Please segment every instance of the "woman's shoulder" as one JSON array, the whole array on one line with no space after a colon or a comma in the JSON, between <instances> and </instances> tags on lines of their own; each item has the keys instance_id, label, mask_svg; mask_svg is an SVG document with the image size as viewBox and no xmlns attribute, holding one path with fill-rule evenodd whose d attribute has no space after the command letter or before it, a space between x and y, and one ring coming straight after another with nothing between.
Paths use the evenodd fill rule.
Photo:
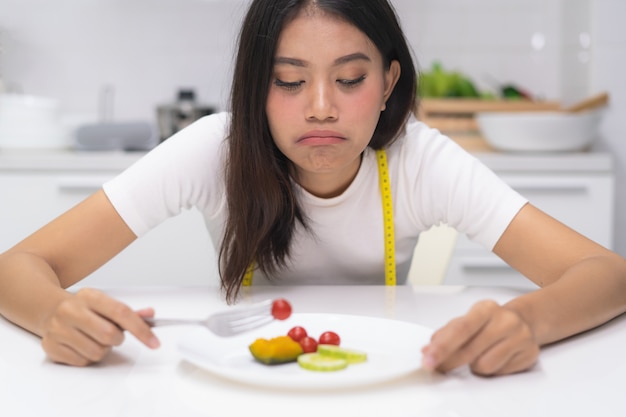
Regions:
<instances>
[{"instance_id":1,"label":"woman's shoulder","mask_svg":"<svg viewBox=\"0 0 626 417\"><path fill-rule=\"evenodd\" d=\"M203 117L184 128L165 140L126 170L104 185L108 197L135 233L140 236L168 217L178 214L183 208L198 207L202 213L215 213L221 208L223 191L221 171L223 164L222 148L228 131L229 114L220 113Z\"/></svg>"},{"instance_id":2,"label":"woman's shoulder","mask_svg":"<svg viewBox=\"0 0 626 417\"><path fill-rule=\"evenodd\" d=\"M212 169L219 170L223 156L223 147L228 131L228 125L230 118L229 113L216 113L201 118L180 130L162 142L138 161L130 172L151 172L152 178L158 173L167 173L168 178L181 178L181 182L189 182L196 177L199 182L207 177L207 170Z\"/></svg>"},{"instance_id":3,"label":"woman's shoulder","mask_svg":"<svg viewBox=\"0 0 626 417\"><path fill-rule=\"evenodd\" d=\"M168 155L167 159L171 160L178 156L185 158L190 158L199 157L205 158L207 153L212 154L217 150L221 148L228 133L230 118L230 114L226 112L222 112L205 116L195 121L165 140L150 153L162 154L165 153Z\"/></svg>"},{"instance_id":4,"label":"woman's shoulder","mask_svg":"<svg viewBox=\"0 0 626 417\"><path fill-rule=\"evenodd\" d=\"M172 139L179 136L192 137L202 139L216 139L223 140L226 136L229 129L230 119L230 113L226 112L220 112L204 116L194 122L185 128L173 135Z\"/></svg>"},{"instance_id":5,"label":"woman's shoulder","mask_svg":"<svg viewBox=\"0 0 626 417\"><path fill-rule=\"evenodd\" d=\"M195 122L194 123L202 126L206 128L218 128L227 129L229 123L231 118L230 112L223 111L210 114L202 117Z\"/></svg>"},{"instance_id":6,"label":"woman's shoulder","mask_svg":"<svg viewBox=\"0 0 626 417\"><path fill-rule=\"evenodd\" d=\"M389 147L388 152L392 158L398 158L412 161L412 163L427 162L435 160L445 156L446 158L453 157L462 157L468 154L458 144L435 128L432 128L412 115L411 115L407 121L402 132L393 144Z\"/></svg>"}]
</instances>

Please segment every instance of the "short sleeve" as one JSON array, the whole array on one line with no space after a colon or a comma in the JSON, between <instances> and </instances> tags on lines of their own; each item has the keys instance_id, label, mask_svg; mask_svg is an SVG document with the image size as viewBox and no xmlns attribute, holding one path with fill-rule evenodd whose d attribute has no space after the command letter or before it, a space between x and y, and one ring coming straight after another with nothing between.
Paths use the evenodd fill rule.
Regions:
<instances>
[{"instance_id":1,"label":"short sleeve","mask_svg":"<svg viewBox=\"0 0 626 417\"><path fill-rule=\"evenodd\" d=\"M197 207L205 213L218 210L223 201L223 148L227 129L228 117L226 113L219 113L202 118L169 138L152 150L122 173L103 185L104 192L124 221L137 236L141 236L168 218L179 214L182 210Z\"/></svg>"}]
</instances>

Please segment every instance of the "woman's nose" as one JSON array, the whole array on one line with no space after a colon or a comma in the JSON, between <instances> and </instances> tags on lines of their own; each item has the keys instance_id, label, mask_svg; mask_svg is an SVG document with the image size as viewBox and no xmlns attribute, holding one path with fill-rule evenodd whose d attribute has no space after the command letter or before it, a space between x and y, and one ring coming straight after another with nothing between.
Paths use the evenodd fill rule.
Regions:
<instances>
[{"instance_id":1,"label":"woman's nose","mask_svg":"<svg viewBox=\"0 0 626 417\"><path fill-rule=\"evenodd\" d=\"M324 83L318 83L309 90L309 97L306 117L309 120L316 120L320 121L333 120L337 118L337 111L334 94L331 87Z\"/></svg>"}]
</instances>

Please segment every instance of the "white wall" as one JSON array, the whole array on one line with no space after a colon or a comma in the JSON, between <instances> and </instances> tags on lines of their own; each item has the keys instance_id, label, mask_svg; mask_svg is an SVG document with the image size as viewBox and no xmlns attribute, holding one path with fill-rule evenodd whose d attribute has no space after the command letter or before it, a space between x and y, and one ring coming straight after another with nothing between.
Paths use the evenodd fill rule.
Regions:
<instances>
[{"instance_id":1,"label":"white wall","mask_svg":"<svg viewBox=\"0 0 626 417\"><path fill-rule=\"evenodd\" d=\"M118 119L154 119L156 104L172 102L179 87L194 87L200 101L224 107L230 86L228 74L232 65L233 47L246 1L231 0L0 0L0 41L3 45L3 53L0 57L0 73L8 86L28 93L61 98L64 112L97 115L100 93L106 85L114 86L114 116Z\"/></svg>"},{"instance_id":2,"label":"white wall","mask_svg":"<svg viewBox=\"0 0 626 417\"><path fill-rule=\"evenodd\" d=\"M616 191L616 250L622 255L626 255L626 106L626 41L626 27L623 23L623 19L626 14L626 3L622 0L593 0L590 16L593 38L593 56L591 68L590 85L591 90L596 91L608 90L611 95L611 102L602 127L602 137L598 147L609 150L615 157L617 174Z\"/></svg>"},{"instance_id":3,"label":"white wall","mask_svg":"<svg viewBox=\"0 0 626 417\"><path fill-rule=\"evenodd\" d=\"M580 99L588 93L588 61L572 60L575 65L564 72L564 64L574 54L578 55L582 47L577 40L578 33L589 33L588 0L417 0L394 0L395 4L404 26L406 34L414 48L418 61L423 68L428 69L434 61L439 61L450 70L460 70L471 77L481 89L493 89L495 83L513 83L531 92L538 97L568 101ZM566 82L569 88L564 88Z\"/></svg>"},{"instance_id":4,"label":"white wall","mask_svg":"<svg viewBox=\"0 0 626 417\"><path fill-rule=\"evenodd\" d=\"M105 85L115 87L115 119L154 119L156 105L173 100L176 90L181 87L195 87L200 101L225 108L230 87L229 74L237 29L248 0L0 0L0 76L7 83L28 93L59 98L66 114L97 118L99 94ZM540 96L569 103L597 91L608 90L611 94L611 106L607 113L598 147L615 154L618 172L616 249L626 256L626 225L626 191L622 185L626 179L626 124L621 116L626 109L626 81L622 74L626 61L626 27L622 24L626 3L622 0L393 0L419 63L426 68L436 59L451 69L459 69L471 76L482 88L490 87L489 76L504 82L513 82Z\"/></svg>"},{"instance_id":5,"label":"white wall","mask_svg":"<svg viewBox=\"0 0 626 417\"><path fill-rule=\"evenodd\" d=\"M234 41L248 0L0 0L0 40L5 48L0 60L0 73L10 85L29 93L54 96L62 99L65 111L97 113L99 93L106 84L115 87L115 114L122 118L153 118L155 104L171 101L179 87L195 87L202 101L225 107L230 86L228 74L231 67ZM490 88L489 78L518 84L541 96L571 101L585 95L588 89L587 62L576 61L564 71L565 55L578 33L589 31L588 0L393 0L420 65L427 67L436 59L451 69L460 69L471 76L482 88ZM563 89L564 80L568 80L570 88ZM533 35L538 48L531 47Z\"/></svg>"}]
</instances>

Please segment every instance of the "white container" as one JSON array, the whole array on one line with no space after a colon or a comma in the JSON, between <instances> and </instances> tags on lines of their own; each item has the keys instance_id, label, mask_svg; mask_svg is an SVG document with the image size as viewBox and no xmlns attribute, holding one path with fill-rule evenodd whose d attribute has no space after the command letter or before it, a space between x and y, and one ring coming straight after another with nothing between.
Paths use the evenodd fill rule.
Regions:
<instances>
[{"instance_id":1,"label":"white container","mask_svg":"<svg viewBox=\"0 0 626 417\"><path fill-rule=\"evenodd\" d=\"M486 112L476 113L476 120L486 142L497 150L517 152L565 152L586 150L597 137L598 129L602 116L601 110L576 113L558 112Z\"/></svg>"},{"instance_id":2,"label":"white container","mask_svg":"<svg viewBox=\"0 0 626 417\"><path fill-rule=\"evenodd\" d=\"M0 94L0 149L52 149L67 148L69 144L67 135L60 118L58 101L51 98L18 94Z\"/></svg>"}]
</instances>

